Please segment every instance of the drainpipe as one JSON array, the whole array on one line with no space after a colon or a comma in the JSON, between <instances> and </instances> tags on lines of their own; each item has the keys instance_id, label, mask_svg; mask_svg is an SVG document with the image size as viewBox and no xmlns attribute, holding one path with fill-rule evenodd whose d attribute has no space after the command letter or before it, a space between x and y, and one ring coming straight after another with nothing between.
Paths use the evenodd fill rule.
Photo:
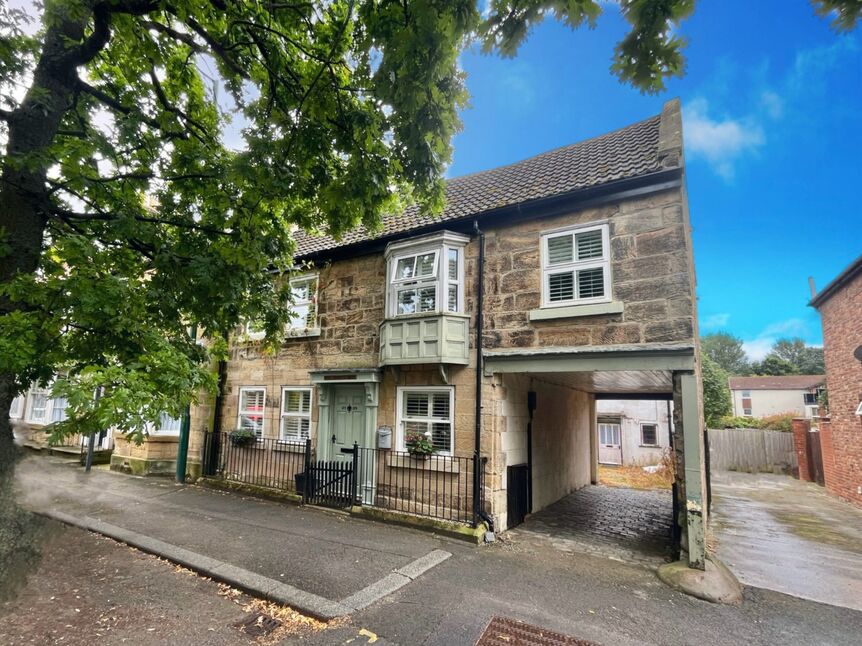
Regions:
<instances>
[{"instance_id":1,"label":"drainpipe","mask_svg":"<svg viewBox=\"0 0 862 646\"><path fill-rule=\"evenodd\" d=\"M212 433L210 437L210 444L206 453L207 462L203 465L204 475L215 475L216 469L219 461L220 451L221 435L223 420L222 412L225 384L227 376L227 361L221 358L218 362L217 374L218 372L217 390L213 405L214 411Z\"/></svg>"},{"instance_id":2,"label":"drainpipe","mask_svg":"<svg viewBox=\"0 0 862 646\"><path fill-rule=\"evenodd\" d=\"M190 405L187 404L185 408L181 422L178 446L177 451L175 479L180 484L185 483L186 477L187 458L190 432ZM196 341L197 333L196 325L192 324L190 335L192 342Z\"/></svg>"},{"instance_id":3,"label":"drainpipe","mask_svg":"<svg viewBox=\"0 0 862 646\"><path fill-rule=\"evenodd\" d=\"M480 504L478 493L481 487L480 465L484 470L484 464L481 459L482 395L483 361L483 310L484 288L484 265L485 237L479 226L478 220L474 220L474 233L478 236L479 248L479 253L477 269L476 342L476 384L475 407L475 436L474 440L475 454L475 461L473 489L473 506L474 526L478 523L479 517L486 522L490 531L494 531L493 519L487 514Z\"/></svg>"}]
</instances>

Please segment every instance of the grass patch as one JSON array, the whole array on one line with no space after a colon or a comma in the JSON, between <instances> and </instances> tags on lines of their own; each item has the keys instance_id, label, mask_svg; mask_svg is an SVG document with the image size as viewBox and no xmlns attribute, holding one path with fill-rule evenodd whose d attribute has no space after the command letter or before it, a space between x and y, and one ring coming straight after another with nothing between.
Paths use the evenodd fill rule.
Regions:
<instances>
[{"instance_id":1,"label":"grass patch","mask_svg":"<svg viewBox=\"0 0 862 646\"><path fill-rule=\"evenodd\" d=\"M599 483L606 486L644 490L670 490L673 480L672 471L668 467L654 473L649 473L639 466L615 466L599 465L598 471Z\"/></svg>"}]
</instances>

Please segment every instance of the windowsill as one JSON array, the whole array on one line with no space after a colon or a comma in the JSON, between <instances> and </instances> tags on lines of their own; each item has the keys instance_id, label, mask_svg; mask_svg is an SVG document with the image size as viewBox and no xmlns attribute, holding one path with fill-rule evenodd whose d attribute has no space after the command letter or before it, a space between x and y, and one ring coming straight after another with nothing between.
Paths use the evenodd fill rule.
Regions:
<instances>
[{"instance_id":1,"label":"windowsill","mask_svg":"<svg viewBox=\"0 0 862 646\"><path fill-rule=\"evenodd\" d=\"M162 442L166 443L171 442L179 442L179 432L165 433L155 432L151 432L147 433L147 437L146 441L151 442Z\"/></svg>"},{"instance_id":2,"label":"windowsill","mask_svg":"<svg viewBox=\"0 0 862 646\"><path fill-rule=\"evenodd\" d=\"M314 328L292 329L285 332L285 340L296 338L319 337L321 334L321 328L318 327Z\"/></svg>"},{"instance_id":3,"label":"windowsill","mask_svg":"<svg viewBox=\"0 0 862 646\"><path fill-rule=\"evenodd\" d=\"M612 302L568 306L560 307L548 307L529 311L529 321L537 321L581 317L617 314L623 313L624 307L623 303L618 301L610 301Z\"/></svg>"},{"instance_id":4,"label":"windowsill","mask_svg":"<svg viewBox=\"0 0 862 646\"><path fill-rule=\"evenodd\" d=\"M294 441L290 440L278 440L273 445L272 450L276 452L301 453L305 453L305 441L303 440Z\"/></svg>"},{"instance_id":5,"label":"windowsill","mask_svg":"<svg viewBox=\"0 0 862 646\"><path fill-rule=\"evenodd\" d=\"M426 459L422 458L414 458L409 456L389 454L386 459L387 466L394 468L400 468L442 472L456 474L460 472L458 461L449 456L441 455L433 455Z\"/></svg>"},{"instance_id":6,"label":"windowsill","mask_svg":"<svg viewBox=\"0 0 862 646\"><path fill-rule=\"evenodd\" d=\"M656 449L661 448L661 446L657 444L641 444L640 443L639 448L645 448Z\"/></svg>"}]
</instances>

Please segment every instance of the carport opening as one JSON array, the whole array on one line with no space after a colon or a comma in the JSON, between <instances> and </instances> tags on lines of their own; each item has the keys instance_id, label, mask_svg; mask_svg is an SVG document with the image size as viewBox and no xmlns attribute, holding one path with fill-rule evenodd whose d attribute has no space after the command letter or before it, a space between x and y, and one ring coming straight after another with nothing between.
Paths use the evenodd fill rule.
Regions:
<instances>
[{"instance_id":1,"label":"carport opening","mask_svg":"<svg viewBox=\"0 0 862 646\"><path fill-rule=\"evenodd\" d=\"M643 394L588 392L586 388L596 383L596 373L568 375L504 375L508 403L521 402L523 414L509 409L502 449L506 452L507 528L516 528L517 535L545 535L560 545L568 545L627 559L656 561L675 558L672 433L673 413L670 393L657 390L671 388L671 374L652 374L639 378L657 391ZM625 384L625 376L616 372L619 383ZM522 427L525 431L522 438L516 432ZM514 394L525 388L523 398Z\"/></svg>"}]
</instances>

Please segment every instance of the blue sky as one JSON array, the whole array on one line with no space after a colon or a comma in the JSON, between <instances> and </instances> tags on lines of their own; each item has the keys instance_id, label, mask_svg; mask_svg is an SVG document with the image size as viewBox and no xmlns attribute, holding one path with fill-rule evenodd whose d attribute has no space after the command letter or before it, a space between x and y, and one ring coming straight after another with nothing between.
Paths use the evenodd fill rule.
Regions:
<instances>
[{"instance_id":1,"label":"blue sky","mask_svg":"<svg viewBox=\"0 0 862 646\"><path fill-rule=\"evenodd\" d=\"M613 47L627 29L614 6L608 7L596 30L572 31L550 20L535 30L515 59L502 59L472 51L461 56L473 101L463 115L464 129L456 140L451 177L510 163L555 147L607 132L659 112L665 99L682 98L689 198L694 236L701 333L726 330L742 338L751 356L761 359L776 338L798 335L813 345L822 343L819 316L807 306L809 274L822 287L862 252L862 209L857 191L862 181L862 30L840 36L814 14L808 0L731 0L698 3L694 15L682 24L680 33L689 38L687 75L669 82L666 93L648 97L622 84L608 72Z\"/></svg>"}]
</instances>

